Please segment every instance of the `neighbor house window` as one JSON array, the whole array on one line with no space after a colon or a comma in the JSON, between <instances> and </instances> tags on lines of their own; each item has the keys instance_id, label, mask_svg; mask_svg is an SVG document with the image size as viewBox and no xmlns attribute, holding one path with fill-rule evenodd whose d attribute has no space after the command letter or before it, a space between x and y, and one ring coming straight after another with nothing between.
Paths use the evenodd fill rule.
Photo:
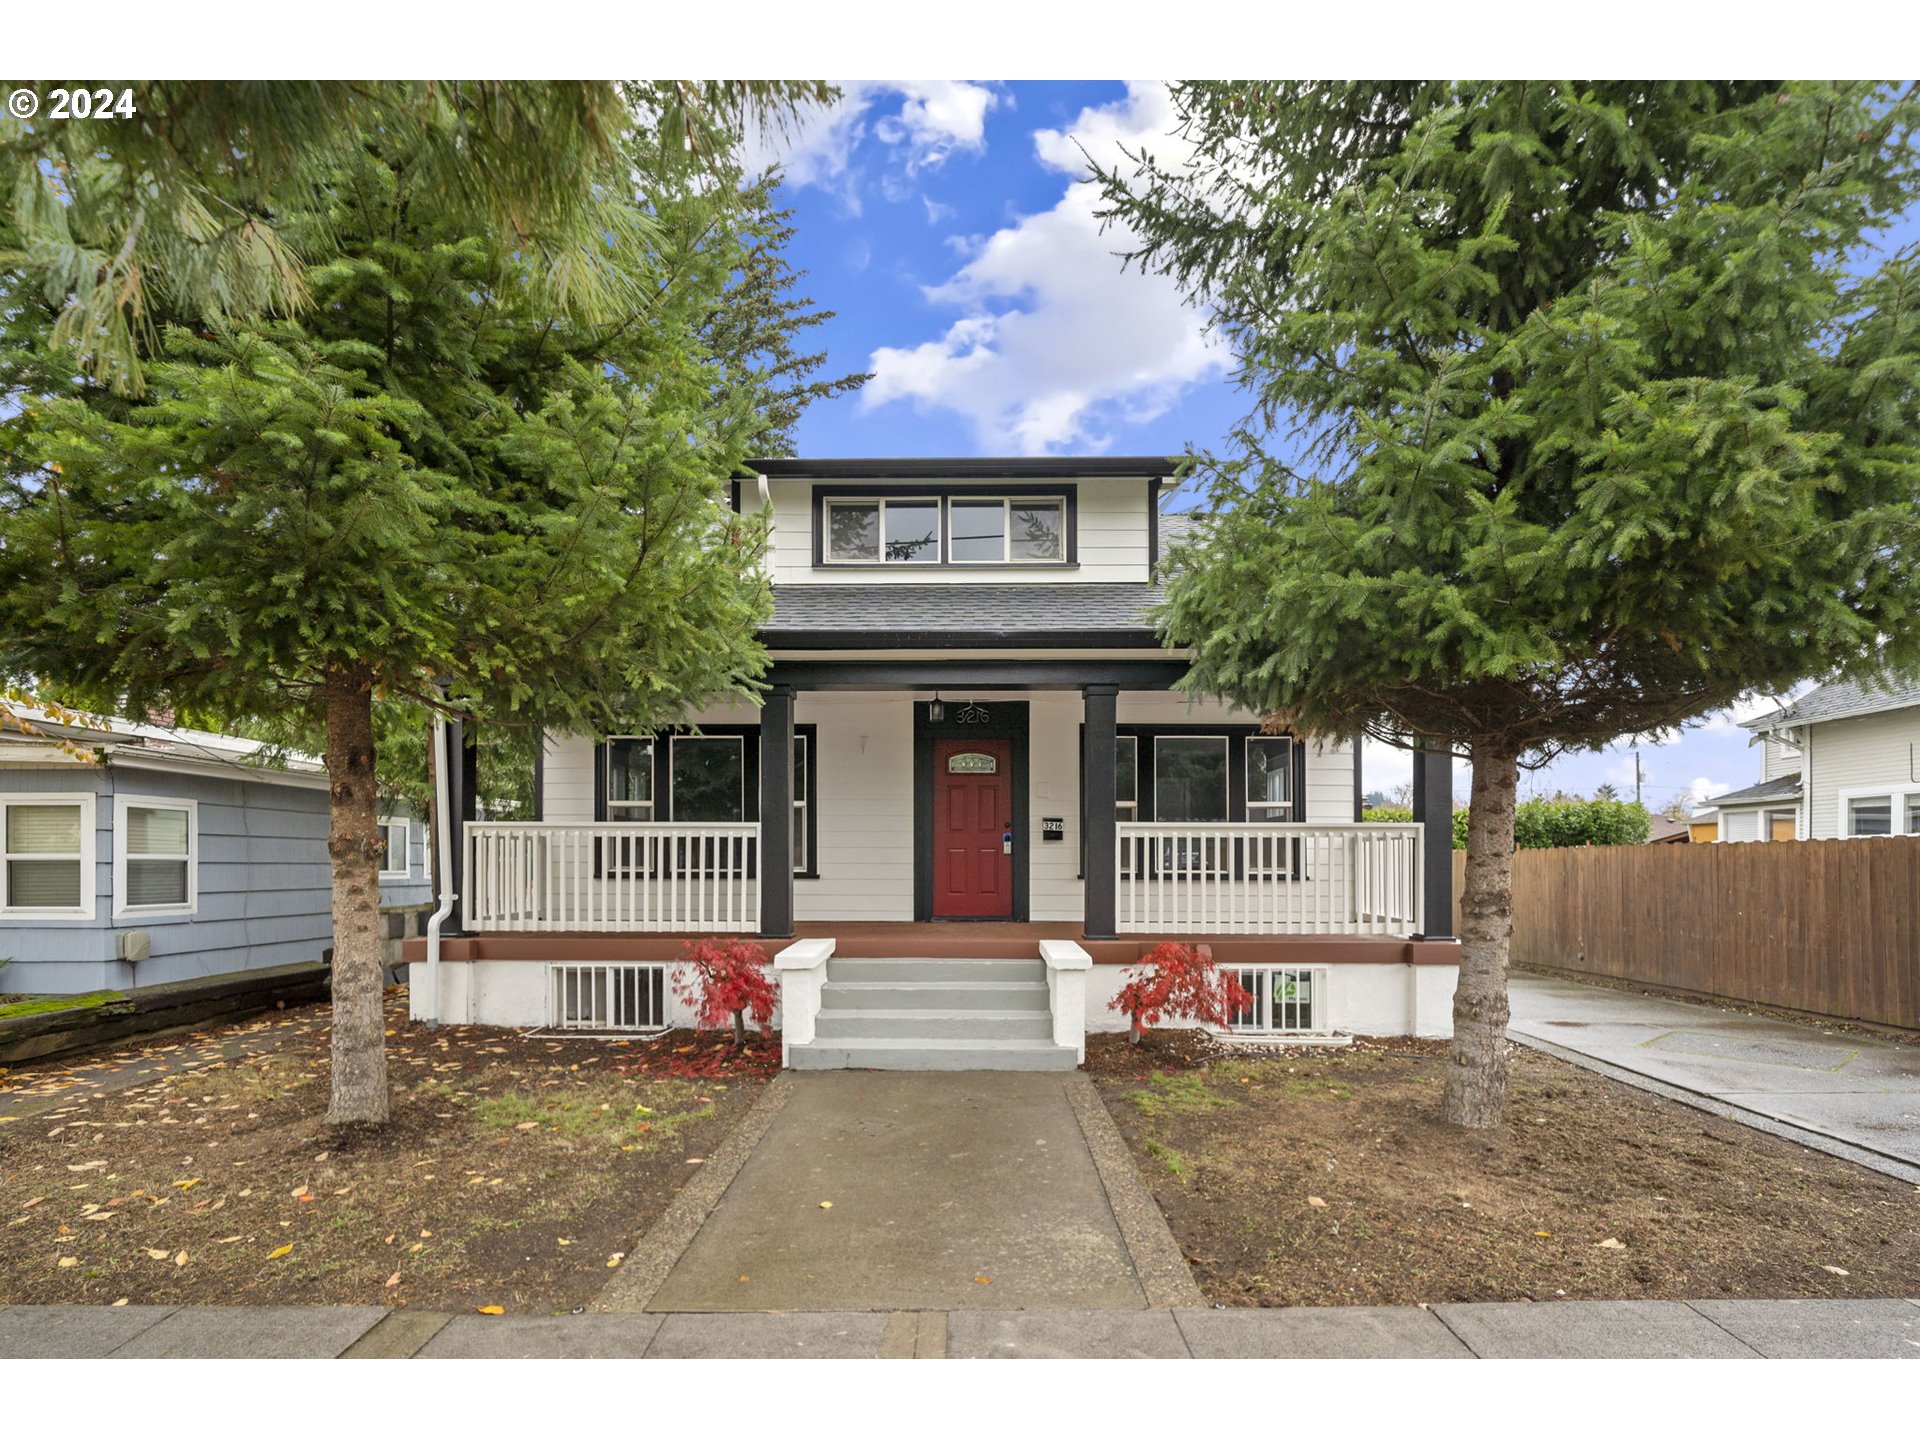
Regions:
<instances>
[{"instance_id":1,"label":"neighbor house window","mask_svg":"<svg viewBox=\"0 0 1920 1440\"><path fill-rule=\"evenodd\" d=\"M1289 737L1255 736L1247 739L1246 776L1246 798L1247 820L1252 823L1274 823L1288 821L1292 815L1292 742Z\"/></svg>"},{"instance_id":2,"label":"neighbor house window","mask_svg":"<svg viewBox=\"0 0 1920 1440\"><path fill-rule=\"evenodd\" d=\"M379 821L381 853L379 878L383 880L407 879L411 872L410 841L410 822L403 818L390 818Z\"/></svg>"},{"instance_id":3,"label":"neighbor house window","mask_svg":"<svg viewBox=\"0 0 1920 1440\"><path fill-rule=\"evenodd\" d=\"M116 797L114 868L115 914L190 913L196 904L195 863L197 856L197 802L124 796Z\"/></svg>"},{"instance_id":4,"label":"neighbor house window","mask_svg":"<svg viewBox=\"0 0 1920 1440\"><path fill-rule=\"evenodd\" d=\"M1892 834L1892 797L1887 795L1857 797L1849 800L1847 805L1848 835L1854 837L1883 836Z\"/></svg>"},{"instance_id":5,"label":"neighbor house window","mask_svg":"<svg viewBox=\"0 0 1920 1440\"><path fill-rule=\"evenodd\" d=\"M94 800L93 796L40 795L0 796L0 913L51 918L92 918L95 903L93 865Z\"/></svg>"},{"instance_id":6,"label":"neighbor house window","mask_svg":"<svg viewBox=\"0 0 1920 1440\"><path fill-rule=\"evenodd\" d=\"M611 737L606 744L606 819L616 822L646 822L654 819L654 741L649 737Z\"/></svg>"},{"instance_id":7,"label":"neighbor house window","mask_svg":"<svg viewBox=\"0 0 1920 1440\"><path fill-rule=\"evenodd\" d=\"M1905 802L1905 831L1909 834L1920 835L1920 793L1908 793Z\"/></svg>"}]
</instances>

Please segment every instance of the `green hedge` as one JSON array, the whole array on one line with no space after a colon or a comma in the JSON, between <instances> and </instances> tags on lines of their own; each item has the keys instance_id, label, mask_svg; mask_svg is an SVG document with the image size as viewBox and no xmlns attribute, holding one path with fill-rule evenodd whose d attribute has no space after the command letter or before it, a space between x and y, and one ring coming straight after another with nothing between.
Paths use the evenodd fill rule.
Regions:
<instances>
[{"instance_id":1,"label":"green hedge","mask_svg":"<svg viewBox=\"0 0 1920 1440\"><path fill-rule=\"evenodd\" d=\"M1606 801L1565 801L1538 799L1522 802L1516 809L1516 839L1518 848L1550 848L1595 845L1643 844L1650 838L1651 818L1643 806L1630 802ZM1410 808L1389 806L1368 808L1362 812L1362 819L1369 822L1407 822L1413 819ZM1452 813L1453 849L1462 850L1466 847L1468 811L1456 808Z\"/></svg>"}]
</instances>

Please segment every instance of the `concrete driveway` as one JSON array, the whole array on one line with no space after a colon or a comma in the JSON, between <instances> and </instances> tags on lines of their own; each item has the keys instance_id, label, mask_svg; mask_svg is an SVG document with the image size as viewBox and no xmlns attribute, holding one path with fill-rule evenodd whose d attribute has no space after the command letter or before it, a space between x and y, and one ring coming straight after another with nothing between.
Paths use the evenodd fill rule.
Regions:
<instances>
[{"instance_id":1,"label":"concrete driveway","mask_svg":"<svg viewBox=\"0 0 1920 1440\"><path fill-rule=\"evenodd\" d=\"M1720 1103L1740 1118L1756 1117L1898 1163L1903 1171L1920 1170L1920 1046L1725 1010L1705 1005L1519 972L1512 975L1510 1036L1597 1062Z\"/></svg>"}]
</instances>

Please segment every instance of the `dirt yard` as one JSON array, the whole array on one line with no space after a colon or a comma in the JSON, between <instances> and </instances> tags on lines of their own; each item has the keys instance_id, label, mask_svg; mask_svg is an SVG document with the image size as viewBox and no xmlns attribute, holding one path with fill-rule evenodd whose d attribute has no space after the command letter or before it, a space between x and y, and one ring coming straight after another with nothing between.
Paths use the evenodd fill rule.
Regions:
<instances>
[{"instance_id":1,"label":"dirt yard","mask_svg":"<svg viewBox=\"0 0 1920 1440\"><path fill-rule=\"evenodd\" d=\"M1513 1053L1507 1125L1491 1136L1459 1132L1439 1122L1445 1044L1394 1040L1252 1057L1223 1053L1197 1037L1159 1034L1139 1053L1120 1036L1089 1037L1088 1067L1210 1300L1244 1307L1613 1298L1920 1296L1920 1189L1526 1050Z\"/></svg>"},{"instance_id":2,"label":"dirt yard","mask_svg":"<svg viewBox=\"0 0 1920 1440\"><path fill-rule=\"evenodd\" d=\"M389 1055L394 1119L383 1129L341 1133L322 1124L328 1088L327 1028L314 1025L258 1057L201 1065L116 1094L77 1084L53 1111L0 1124L0 1303L363 1304L552 1314L584 1306L778 1068L777 1036L738 1056L726 1036L675 1032L648 1043L536 1038L490 1029L448 1027L434 1033L406 1021L403 993L390 999ZM0 1078L3 1089L48 1088L49 1075L26 1067Z\"/></svg>"}]
</instances>

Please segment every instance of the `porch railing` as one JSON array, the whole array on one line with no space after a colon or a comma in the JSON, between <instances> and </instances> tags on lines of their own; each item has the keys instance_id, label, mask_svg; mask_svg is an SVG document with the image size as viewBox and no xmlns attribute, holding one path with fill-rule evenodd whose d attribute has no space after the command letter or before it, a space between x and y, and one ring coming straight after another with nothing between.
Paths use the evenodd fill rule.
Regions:
<instances>
[{"instance_id":1,"label":"porch railing","mask_svg":"<svg viewBox=\"0 0 1920 1440\"><path fill-rule=\"evenodd\" d=\"M1419 930L1422 901L1421 825L1388 823L1298 824L1123 822L1117 825L1116 925L1119 932L1405 935Z\"/></svg>"},{"instance_id":2,"label":"porch railing","mask_svg":"<svg viewBox=\"0 0 1920 1440\"><path fill-rule=\"evenodd\" d=\"M597 824L468 822L464 908L466 929L477 931L557 931L754 933L760 925L759 827L755 824Z\"/></svg>"}]
</instances>

